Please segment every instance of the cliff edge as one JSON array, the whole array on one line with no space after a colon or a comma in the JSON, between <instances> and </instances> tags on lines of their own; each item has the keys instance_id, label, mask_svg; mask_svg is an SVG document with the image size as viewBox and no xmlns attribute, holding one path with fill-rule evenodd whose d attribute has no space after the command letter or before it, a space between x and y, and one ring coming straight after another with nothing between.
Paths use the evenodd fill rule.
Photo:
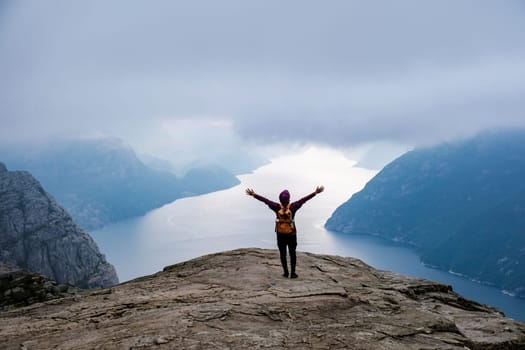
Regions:
<instances>
[{"instance_id":1,"label":"cliff edge","mask_svg":"<svg viewBox=\"0 0 525 350\"><path fill-rule=\"evenodd\" d=\"M520 267L525 265L525 180L525 129L505 129L485 132L468 139L410 151L389 164L346 202L337 208L325 225L326 229L351 234L365 234L376 235L386 239L409 244L415 248L424 263L448 271L452 271L496 287L518 297L525 298L525 269Z\"/></svg>"},{"instance_id":2,"label":"cliff edge","mask_svg":"<svg viewBox=\"0 0 525 350\"><path fill-rule=\"evenodd\" d=\"M0 312L0 348L113 349L133 348L186 349L244 349L248 348L299 349L311 348L324 349L523 349L525 345L525 324L507 318L496 309L468 300L453 292L449 286L422 279L411 278L390 272L376 270L356 259L306 253L298 253L298 279L283 279L277 250L240 249L210 255L167 267L163 271L106 289L94 291L83 291L75 295Z\"/></svg>"},{"instance_id":3,"label":"cliff edge","mask_svg":"<svg viewBox=\"0 0 525 350\"><path fill-rule=\"evenodd\" d=\"M73 221L69 214L44 190L40 184L30 173L23 171L8 171L5 165L0 162L0 263L13 267L24 269L44 275L60 283L73 285L82 288L92 288L107 287L118 283L118 278L114 267L108 263L92 238L77 225Z\"/></svg>"}]
</instances>

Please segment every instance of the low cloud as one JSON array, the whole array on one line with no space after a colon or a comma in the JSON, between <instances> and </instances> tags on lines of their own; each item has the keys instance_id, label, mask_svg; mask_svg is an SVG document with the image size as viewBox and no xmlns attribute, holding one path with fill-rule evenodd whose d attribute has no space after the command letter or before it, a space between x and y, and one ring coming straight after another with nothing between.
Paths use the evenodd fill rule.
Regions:
<instances>
[{"instance_id":1,"label":"low cloud","mask_svg":"<svg viewBox=\"0 0 525 350\"><path fill-rule=\"evenodd\" d=\"M337 80L315 85L298 84L284 87L273 95L274 99L258 111L254 107L252 118L237 119L237 131L247 138L257 138L260 142L286 140L306 140L342 145L353 145L365 142L386 140L412 144L425 144L468 135L483 129L499 126L525 126L525 102L525 61L496 57L467 65L451 66L420 66L411 71L384 76L380 79L353 81L343 81ZM266 96L272 95L270 84ZM288 97L284 101L279 92Z\"/></svg>"},{"instance_id":2,"label":"low cloud","mask_svg":"<svg viewBox=\"0 0 525 350\"><path fill-rule=\"evenodd\" d=\"M491 126L525 126L525 8L521 1L374 1L360 2L274 1L254 2L236 1L156 2L102 1L76 2L51 0L45 1L4 2L0 8L0 141L14 141L68 135L99 133L114 135L147 149L161 149L160 141L165 140L165 147L180 146L203 153L203 149L226 152L218 149L237 149L244 143L263 145L282 142L307 143L311 142L345 147L374 142L393 142L411 145L425 144L468 135Z\"/></svg>"}]
</instances>

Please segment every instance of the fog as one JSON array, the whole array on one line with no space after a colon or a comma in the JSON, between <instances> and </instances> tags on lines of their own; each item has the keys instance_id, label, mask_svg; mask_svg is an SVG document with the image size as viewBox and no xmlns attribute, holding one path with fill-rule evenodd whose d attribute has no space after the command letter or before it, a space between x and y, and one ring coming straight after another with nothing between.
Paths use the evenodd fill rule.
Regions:
<instances>
[{"instance_id":1,"label":"fog","mask_svg":"<svg viewBox=\"0 0 525 350\"><path fill-rule=\"evenodd\" d=\"M0 141L5 142L25 142L67 136L117 136L131 144L139 153L150 153L182 164L211 160L226 162L238 153L255 154L312 144L355 150L389 144L402 149L468 136L491 127L525 126L525 5L520 1L344 1L199 1L187 2L159 1L32 1L0 1Z\"/></svg>"}]
</instances>

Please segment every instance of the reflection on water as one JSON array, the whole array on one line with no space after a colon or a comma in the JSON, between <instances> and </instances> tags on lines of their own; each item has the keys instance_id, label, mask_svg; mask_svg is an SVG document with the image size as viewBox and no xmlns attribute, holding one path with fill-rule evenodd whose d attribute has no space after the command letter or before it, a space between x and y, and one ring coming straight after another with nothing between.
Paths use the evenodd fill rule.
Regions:
<instances>
[{"instance_id":1,"label":"reflection on water","mask_svg":"<svg viewBox=\"0 0 525 350\"><path fill-rule=\"evenodd\" d=\"M109 226L91 233L110 262L116 266L121 282L156 272L169 265L210 253L245 247L276 248L275 235L273 231L274 214L262 203L244 194L245 187L254 188L256 192L275 200L282 189L289 189L294 200L313 191L318 184L326 185L326 191L305 204L297 214L296 218L298 230L298 250L326 254L355 257L376 268L439 281L453 286L454 290L469 298L493 305L505 311L508 316L525 321L525 300L510 297L493 288L475 283L454 275L427 267L421 264L416 253L410 248L374 237L342 234L325 230L323 224L335 209L365 185L376 172L352 167L356 164L335 151L313 148L302 154L278 158L270 164L258 169L254 173L240 176L241 184L230 189L196 197L181 199L150 212L144 216ZM298 269L300 275L301 264L299 259Z\"/></svg>"}]
</instances>

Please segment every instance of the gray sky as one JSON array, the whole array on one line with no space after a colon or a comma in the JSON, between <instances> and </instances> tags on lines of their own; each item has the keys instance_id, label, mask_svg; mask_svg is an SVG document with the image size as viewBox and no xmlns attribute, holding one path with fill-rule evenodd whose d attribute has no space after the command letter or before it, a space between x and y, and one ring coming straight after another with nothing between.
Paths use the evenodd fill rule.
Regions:
<instances>
[{"instance_id":1,"label":"gray sky","mask_svg":"<svg viewBox=\"0 0 525 350\"><path fill-rule=\"evenodd\" d=\"M193 150L195 155L286 142L302 144L313 143L344 147L381 142L416 146L468 135L488 127L525 125L525 1L446 0L288 1L198 1L53 1L0 1L0 141L28 140L57 135L111 135L120 137L141 150L151 152L170 149L174 155L182 149Z\"/></svg>"}]
</instances>

